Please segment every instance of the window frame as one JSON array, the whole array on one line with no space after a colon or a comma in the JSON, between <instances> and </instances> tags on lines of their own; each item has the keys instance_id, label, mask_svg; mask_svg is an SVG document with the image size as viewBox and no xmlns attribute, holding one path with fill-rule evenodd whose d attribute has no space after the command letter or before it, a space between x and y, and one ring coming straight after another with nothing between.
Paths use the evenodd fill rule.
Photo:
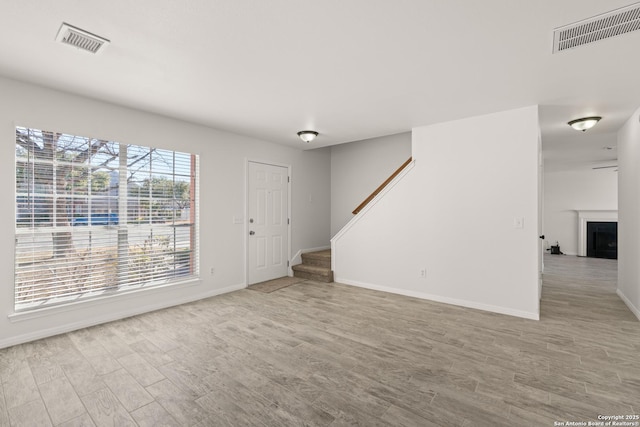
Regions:
<instances>
[{"instance_id":1,"label":"window frame","mask_svg":"<svg viewBox=\"0 0 640 427\"><path fill-rule=\"evenodd\" d=\"M26 227L21 223L21 202L26 194L20 191L19 168L23 166L31 167L40 161L44 164L50 163L51 177L50 187L56 187L57 163L65 164L73 161L57 159L58 151L53 151L50 161L46 159L22 158L18 155L19 147L18 139L20 131L43 135L47 131L25 126L15 126L16 138L15 172L14 223L14 313L20 314L72 304L82 303L130 293L184 285L200 280L199 257L199 155L176 150L110 141L106 142L117 148L119 167L109 169L117 174L117 194L105 197L117 204L117 216L113 218L111 209L106 216L94 215L91 192L94 169L102 169L92 163L92 155L88 153L86 161L72 165L80 169L85 168L86 187L81 187L87 194L66 193L62 196L54 191L50 194L49 219L43 216L45 225L39 225L35 220L37 193L27 191L27 199L30 204L30 223ZM76 286L76 290L63 293L59 296L51 295L26 302L20 302L19 274L24 271L19 252L19 239L24 237L51 234L53 240L55 234L60 232L71 233L72 251L75 245L74 237L88 234L91 243L93 233L117 235L116 266L127 265L127 270L138 271L141 279L131 282L126 281L131 275L120 276L120 270L115 274L116 286L88 287ZM171 154L173 162L170 168L166 165L156 174L151 166L143 173L147 173L149 210L148 221L133 225L128 207L130 195L129 172L131 171L127 154L131 149L148 150L150 159L160 153ZM152 258L156 264L162 266L162 270L155 271L132 268L131 242L136 241L132 231L139 233L150 232L149 238L141 244L151 246L151 251L137 258L144 259ZM57 198L72 199L74 208L77 200L86 200L87 214L83 225L70 211L65 214L68 224L63 225L56 215L59 209ZM159 193L160 197L155 197L151 180L164 176L162 182L171 189L170 195ZM154 232L169 231L165 235L159 234L163 241L168 241L171 248L158 251L154 249ZM95 138L57 132L58 140L62 135L72 141L87 141L90 147ZM179 182L181 189L187 188L187 208L175 198ZM163 220L154 220L154 213L160 212L152 207L152 201L159 202L166 212ZM177 228L186 226L188 230L188 240L184 238L186 232L181 231L181 249L178 253ZM53 280L41 289L54 289L56 285L67 283L60 279ZM180 155L180 168L188 167L188 172L178 173L176 159ZM93 276L89 274L90 283L99 283L99 272ZM64 264L53 261L41 264L58 268ZM97 261L90 257L86 263L74 263L80 266L91 265ZM35 172L27 184L27 189L36 182ZM56 243L51 243L52 254L56 251ZM40 183L46 182L47 176L38 178ZM188 218L182 221L186 210ZM176 218L180 212L180 225ZM30 262L36 265L33 255ZM126 247L122 253L122 241ZM111 277L113 272L104 275ZM120 240L123 234L126 240ZM68 266L72 262L66 259ZM35 275L39 271L34 267ZM165 215L170 215L169 221ZM100 217L98 222L93 220ZM109 244L113 245L113 238Z\"/></svg>"}]
</instances>

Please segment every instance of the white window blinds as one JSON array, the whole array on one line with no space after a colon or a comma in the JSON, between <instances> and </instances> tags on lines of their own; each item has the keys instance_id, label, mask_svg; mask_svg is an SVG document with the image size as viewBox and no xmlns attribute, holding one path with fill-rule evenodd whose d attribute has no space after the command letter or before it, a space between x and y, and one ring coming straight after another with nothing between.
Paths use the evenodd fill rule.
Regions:
<instances>
[{"instance_id":1,"label":"white window blinds","mask_svg":"<svg viewBox=\"0 0 640 427\"><path fill-rule=\"evenodd\" d=\"M16 211L15 246L15 310L20 311L116 292L176 283L198 275L197 227L198 219L197 156L193 154L120 143L29 128L16 127Z\"/></svg>"}]
</instances>

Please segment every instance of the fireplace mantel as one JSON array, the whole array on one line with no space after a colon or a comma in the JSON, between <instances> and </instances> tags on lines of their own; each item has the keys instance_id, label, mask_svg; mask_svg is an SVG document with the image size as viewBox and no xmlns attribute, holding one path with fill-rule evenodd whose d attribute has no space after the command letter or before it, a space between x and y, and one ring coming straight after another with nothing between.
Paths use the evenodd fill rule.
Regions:
<instances>
[{"instance_id":1,"label":"fireplace mantel","mask_svg":"<svg viewBox=\"0 0 640 427\"><path fill-rule=\"evenodd\" d=\"M578 256L586 256L587 252L586 244L587 246L587 222L618 222L618 210L575 210L578 214Z\"/></svg>"}]
</instances>

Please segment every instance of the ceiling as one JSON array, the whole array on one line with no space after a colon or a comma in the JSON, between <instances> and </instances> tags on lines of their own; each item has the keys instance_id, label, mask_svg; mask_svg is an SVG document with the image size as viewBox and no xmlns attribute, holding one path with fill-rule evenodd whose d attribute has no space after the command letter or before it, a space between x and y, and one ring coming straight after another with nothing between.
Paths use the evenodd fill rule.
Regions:
<instances>
[{"instance_id":1,"label":"ceiling","mask_svg":"<svg viewBox=\"0 0 640 427\"><path fill-rule=\"evenodd\" d=\"M630 0L346 0L102 0L0 0L0 75L299 148L308 149L408 131L413 127L536 104L541 105L541 125L545 155L549 169L582 168L616 158L615 151L601 148L615 145L615 132L640 104L640 54L640 31L552 55L552 29L634 3ZM54 41L62 21L109 39L111 43L102 53L92 55ZM584 134L571 130L565 123L577 117L596 114L605 117L597 127ZM312 144L304 145L295 134L301 129L313 129L321 134Z\"/></svg>"}]
</instances>

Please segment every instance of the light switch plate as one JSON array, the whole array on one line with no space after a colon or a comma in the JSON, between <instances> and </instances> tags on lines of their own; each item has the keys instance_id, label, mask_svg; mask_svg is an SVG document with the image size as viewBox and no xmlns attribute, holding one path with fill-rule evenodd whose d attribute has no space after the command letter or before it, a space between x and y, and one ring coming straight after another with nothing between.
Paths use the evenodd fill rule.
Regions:
<instances>
[{"instance_id":1,"label":"light switch plate","mask_svg":"<svg viewBox=\"0 0 640 427\"><path fill-rule=\"evenodd\" d=\"M515 217L513 220L513 227L517 229L521 229L524 228L524 218L520 217Z\"/></svg>"}]
</instances>

